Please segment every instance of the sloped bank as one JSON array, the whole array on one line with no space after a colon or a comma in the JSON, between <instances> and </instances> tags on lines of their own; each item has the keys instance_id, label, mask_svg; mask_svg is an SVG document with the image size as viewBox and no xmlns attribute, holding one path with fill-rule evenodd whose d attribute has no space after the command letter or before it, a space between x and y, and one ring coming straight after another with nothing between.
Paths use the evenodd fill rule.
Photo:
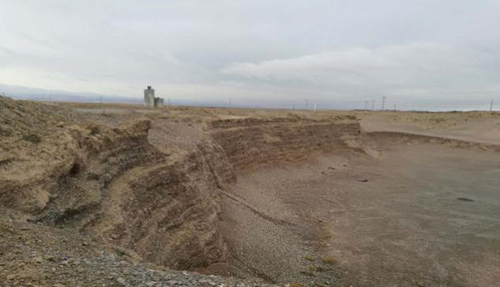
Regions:
<instances>
[{"instance_id":1,"label":"sloped bank","mask_svg":"<svg viewBox=\"0 0 500 287\"><path fill-rule=\"evenodd\" d=\"M32 222L64 227L90 232L105 241L135 251L147 261L177 269L184 269L206 265L225 257L225 245L217 229L220 206L218 185L224 184L224 178L214 178L208 161L213 155L204 156L201 150L196 150L180 157L169 157L147 141L151 125L149 121L142 121L116 128L103 125L78 123L71 118L71 112L46 105L0 98L2 136L0 144L0 204L2 211L17 219L27 219ZM206 151L211 146L207 142Z\"/></svg>"},{"instance_id":2,"label":"sloped bank","mask_svg":"<svg viewBox=\"0 0 500 287\"><path fill-rule=\"evenodd\" d=\"M298 118L274 118L270 119L250 118L221 120L209 122L208 131L213 141L221 146L238 175L238 182L223 191L221 221L221 231L228 246L228 253L226 261L209 266L209 271L216 274L249 278L262 278L269 282L307 282L307 285L324 284L329 286L335 282L336 269L311 276L312 263L304 258L315 258L316 251L311 242L317 239L317 229L321 227L317 220L310 220L309 207L289 204L296 195L283 193L283 182L278 181L280 175L275 169L285 169L304 165L295 163L306 162L314 165L315 159L323 158L325 154L355 152L360 134L360 127L356 118L348 116L338 116L334 118L321 120ZM302 193L306 198L310 191L304 185ZM254 174L267 173L268 177L255 177ZM312 174L310 180L317 180L317 174ZM322 266L322 271L332 266Z\"/></svg>"}]
</instances>

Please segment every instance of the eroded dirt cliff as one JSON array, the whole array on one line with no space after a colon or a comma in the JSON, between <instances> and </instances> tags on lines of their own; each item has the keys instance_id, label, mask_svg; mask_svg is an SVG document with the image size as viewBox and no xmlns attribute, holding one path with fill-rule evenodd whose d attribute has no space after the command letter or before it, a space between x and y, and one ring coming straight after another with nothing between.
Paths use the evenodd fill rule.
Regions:
<instances>
[{"instance_id":1,"label":"eroded dirt cliff","mask_svg":"<svg viewBox=\"0 0 500 287\"><path fill-rule=\"evenodd\" d=\"M225 247L217 228L220 205L218 186L224 184L226 176L219 173L214 178L213 171L218 166L208 161L216 156L217 149L210 149L210 143L206 143L203 150L197 149L178 157L171 158L148 141L148 132L151 127L150 121L140 121L117 128L91 123L78 123L58 109L50 106L25 102L18 102L3 98L0 103L2 108L2 134L0 158L0 203L4 211L17 218L24 218L34 222L58 226L71 227L97 235L105 241L134 250L148 261L173 268L184 269L206 265L224 257Z\"/></svg>"},{"instance_id":2,"label":"eroded dirt cliff","mask_svg":"<svg viewBox=\"0 0 500 287\"><path fill-rule=\"evenodd\" d=\"M196 269L227 260L229 252L221 226L222 195L228 195L231 186L237 181L237 172L258 165L302 160L315 153L350 148L361 132L356 118L348 116L317 120L294 117L260 119L248 117L221 119L206 118L196 121L189 119L175 120L162 113L155 115L136 115L130 118L117 120L110 115L86 118L70 110L48 104L18 101L0 97L0 203L2 214L15 221L25 221L49 227L67 228L94 236L99 242L116 246L135 252L145 261L175 269Z\"/></svg>"},{"instance_id":3,"label":"eroded dirt cliff","mask_svg":"<svg viewBox=\"0 0 500 287\"><path fill-rule=\"evenodd\" d=\"M211 136L224 150L231 164L237 169L243 169L262 164L269 163L299 161L311 156L315 152L326 152L338 149L350 148L349 141L355 140L360 134L360 127L356 118L349 116L339 116L328 120L314 120L298 118L259 119L251 118L220 120L213 121L209 123Z\"/></svg>"}]
</instances>

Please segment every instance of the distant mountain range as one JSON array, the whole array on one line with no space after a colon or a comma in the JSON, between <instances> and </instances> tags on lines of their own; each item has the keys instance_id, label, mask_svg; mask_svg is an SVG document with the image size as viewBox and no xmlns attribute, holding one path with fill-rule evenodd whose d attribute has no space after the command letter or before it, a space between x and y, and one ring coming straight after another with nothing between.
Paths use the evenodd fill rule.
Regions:
<instances>
[{"instance_id":1,"label":"distant mountain range","mask_svg":"<svg viewBox=\"0 0 500 287\"><path fill-rule=\"evenodd\" d=\"M143 100L142 97L136 98L113 95L107 95L95 93L81 92L72 92L57 90L50 90L3 84L0 83L0 95L4 94L6 96L15 99L23 100L46 101L86 102L98 102L113 103L121 103L142 104ZM194 101L179 99L171 99L171 105L188 106L200 106L225 107L229 104L221 101ZM165 105L168 105L168 99L165 99Z\"/></svg>"},{"instance_id":2,"label":"distant mountain range","mask_svg":"<svg viewBox=\"0 0 500 287\"><path fill-rule=\"evenodd\" d=\"M72 92L57 90L50 90L3 84L0 83L0 95L3 94L8 97L21 100L48 101L84 102L97 102L112 103L121 103L142 104L143 100L142 97L136 98L112 95L108 95L84 92ZM194 101L182 99L171 99L171 104L179 106L194 106L217 107L227 107L229 102L221 101ZM264 106L243 104L233 104L233 107L252 107L265 108ZM165 99L165 105L168 105L168 99Z\"/></svg>"},{"instance_id":3,"label":"distant mountain range","mask_svg":"<svg viewBox=\"0 0 500 287\"><path fill-rule=\"evenodd\" d=\"M135 98L119 96L106 95L94 93L78 92L71 92L56 90L49 90L4 84L0 84L0 94L16 99L44 101L62 101L85 102L101 102L99 101L108 102L137 103L142 103L142 98Z\"/></svg>"},{"instance_id":4,"label":"distant mountain range","mask_svg":"<svg viewBox=\"0 0 500 287\"><path fill-rule=\"evenodd\" d=\"M0 94L16 99L24 100L47 101L90 102L120 103L143 104L142 96L135 98L122 96L83 92L70 92L58 90L50 90L3 84L0 83ZM430 102L421 104L408 102L407 104L398 100L398 110L431 111L460 111L483 110L489 110L490 106L490 101L484 100L485 101L463 102ZM298 109L306 109L304 102L298 101L266 101L264 104L257 100L253 101L250 99L233 99L231 107L236 108L259 108ZM367 107L367 101L350 102L336 101L318 101L318 110L360 110ZM169 99L165 98L165 106L169 103L176 106L226 107L229 107L229 102L224 100L200 101L195 101L187 99L171 98ZM492 110L499 110L500 100L497 100ZM309 110L314 106L315 101L310 101Z\"/></svg>"}]
</instances>

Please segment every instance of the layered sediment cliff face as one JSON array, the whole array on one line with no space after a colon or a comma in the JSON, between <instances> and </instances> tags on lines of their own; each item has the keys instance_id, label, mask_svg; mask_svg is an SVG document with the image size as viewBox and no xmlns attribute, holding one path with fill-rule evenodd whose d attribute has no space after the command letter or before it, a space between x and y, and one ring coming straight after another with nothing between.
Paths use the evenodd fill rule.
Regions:
<instances>
[{"instance_id":1,"label":"layered sediment cliff face","mask_svg":"<svg viewBox=\"0 0 500 287\"><path fill-rule=\"evenodd\" d=\"M15 217L49 225L69 227L93 233L105 241L133 250L148 261L174 268L181 269L207 265L224 257L225 245L217 229L220 206L218 187L228 183L234 175L226 175L220 172L215 177L214 172L223 161L210 161L218 157L216 153L221 150L206 143L203 150L196 149L180 156L170 157L163 153L147 140L151 122L141 121L116 128L94 124L79 124L59 109L50 106L1 98L0 105L2 109L0 127L2 134L0 149L0 204L2 211Z\"/></svg>"},{"instance_id":2,"label":"layered sediment cliff face","mask_svg":"<svg viewBox=\"0 0 500 287\"><path fill-rule=\"evenodd\" d=\"M346 141L356 138L360 130L357 120L352 117L341 117L329 120L310 120L290 118L272 119L258 119L252 118L208 121L205 130L197 142L181 153L169 154L148 141L152 122L143 120L117 127L75 120L71 111L47 105L14 101L0 96L0 204L2 212L16 218L53 226L62 226L92 233L105 241L134 251L147 261L178 269L202 267L225 259L227 248L220 231L221 192L236 181L236 170L278 161L298 161L317 151L325 152L348 147Z\"/></svg>"},{"instance_id":3,"label":"layered sediment cliff face","mask_svg":"<svg viewBox=\"0 0 500 287\"><path fill-rule=\"evenodd\" d=\"M348 148L347 142L359 136L361 127L355 117L347 116L339 116L339 117L327 120L288 119L282 118L268 120L251 118L232 120L218 120L210 123L210 132L213 140L223 148L231 164L237 169L242 169L261 164L283 161L297 161L309 156L314 152L320 151L327 152L336 149Z\"/></svg>"}]
</instances>

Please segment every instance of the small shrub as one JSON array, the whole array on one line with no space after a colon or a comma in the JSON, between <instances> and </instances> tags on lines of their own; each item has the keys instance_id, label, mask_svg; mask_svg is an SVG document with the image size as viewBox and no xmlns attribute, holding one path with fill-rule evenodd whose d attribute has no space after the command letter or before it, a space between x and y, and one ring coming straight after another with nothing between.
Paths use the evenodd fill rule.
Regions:
<instances>
[{"instance_id":1,"label":"small shrub","mask_svg":"<svg viewBox=\"0 0 500 287\"><path fill-rule=\"evenodd\" d=\"M118 247L114 247L115 254L119 256L120 257L125 257L127 256L127 252L123 249Z\"/></svg>"},{"instance_id":2,"label":"small shrub","mask_svg":"<svg viewBox=\"0 0 500 287\"><path fill-rule=\"evenodd\" d=\"M41 137L39 135L35 134L30 134L28 135L24 135L22 138L23 140L31 142L35 144L37 144L41 142Z\"/></svg>"},{"instance_id":3,"label":"small shrub","mask_svg":"<svg viewBox=\"0 0 500 287\"><path fill-rule=\"evenodd\" d=\"M317 266L311 265L310 264L307 268L309 272L313 273L318 271Z\"/></svg>"},{"instance_id":4,"label":"small shrub","mask_svg":"<svg viewBox=\"0 0 500 287\"><path fill-rule=\"evenodd\" d=\"M316 259L316 257L312 255L306 255L304 258L305 260L310 261L315 261Z\"/></svg>"},{"instance_id":5,"label":"small shrub","mask_svg":"<svg viewBox=\"0 0 500 287\"><path fill-rule=\"evenodd\" d=\"M329 265L336 263L337 261L335 257L333 256L327 256L323 257L321 261L323 262L321 263L327 264L331 264Z\"/></svg>"}]
</instances>

